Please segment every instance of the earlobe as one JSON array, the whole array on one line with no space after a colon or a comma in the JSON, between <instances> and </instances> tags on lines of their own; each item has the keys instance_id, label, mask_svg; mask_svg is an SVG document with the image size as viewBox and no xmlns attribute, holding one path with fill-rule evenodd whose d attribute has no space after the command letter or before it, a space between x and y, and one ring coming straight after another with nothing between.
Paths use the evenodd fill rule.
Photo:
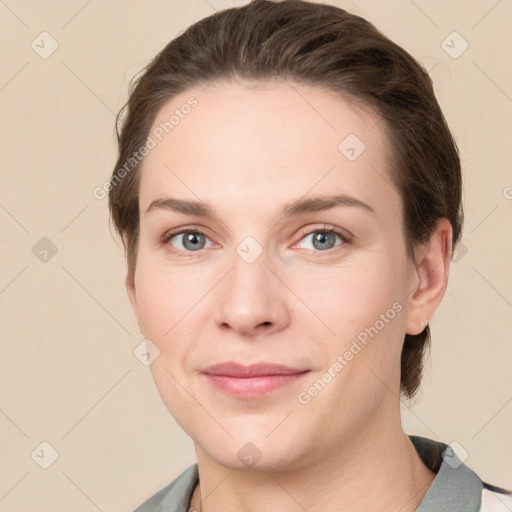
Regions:
<instances>
[{"instance_id":1,"label":"earlobe","mask_svg":"<svg viewBox=\"0 0 512 512\"><path fill-rule=\"evenodd\" d=\"M408 299L408 308L406 328L406 333L414 335L422 332L427 322L431 319L441 302L447 287L452 249L452 228L448 219L444 218L438 221L429 241L422 246L418 248L411 289Z\"/></svg>"}]
</instances>

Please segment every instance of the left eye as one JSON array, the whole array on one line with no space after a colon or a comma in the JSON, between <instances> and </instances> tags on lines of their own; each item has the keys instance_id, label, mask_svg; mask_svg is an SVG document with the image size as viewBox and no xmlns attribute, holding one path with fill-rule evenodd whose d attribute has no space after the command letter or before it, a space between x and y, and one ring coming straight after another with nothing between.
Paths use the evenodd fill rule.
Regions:
<instances>
[{"instance_id":1,"label":"left eye","mask_svg":"<svg viewBox=\"0 0 512 512\"><path fill-rule=\"evenodd\" d=\"M305 236L300 240L309 240L312 246L312 250L328 250L333 248L337 245L335 243L336 237L340 239L341 243L337 244L338 246L346 242L345 241L341 234L335 231L331 230L318 230L310 233ZM306 249L311 249L311 247L306 247Z\"/></svg>"},{"instance_id":2,"label":"left eye","mask_svg":"<svg viewBox=\"0 0 512 512\"><path fill-rule=\"evenodd\" d=\"M209 240L205 234L198 231L182 231L182 232L171 235L168 240L175 248L189 252L197 251L201 249L205 248L206 241ZM181 247L175 247L172 242L173 239L181 240Z\"/></svg>"}]
</instances>

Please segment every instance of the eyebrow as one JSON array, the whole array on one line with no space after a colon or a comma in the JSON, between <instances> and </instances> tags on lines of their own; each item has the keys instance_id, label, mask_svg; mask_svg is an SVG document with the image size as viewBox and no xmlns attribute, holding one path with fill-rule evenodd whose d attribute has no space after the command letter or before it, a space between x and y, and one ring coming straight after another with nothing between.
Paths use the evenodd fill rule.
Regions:
<instances>
[{"instance_id":1,"label":"eyebrow","mask_svg":"<svg viewBox=\"0 0 512 512\"><path fill-rule=\"evenodd\" d=\"M280 210L280 218L298 216L328 210L339 206L354 207L359 207L375 215L375 211L371 206L356 198L345 194L335 194L333 195L323 195L311 196L293 201L282 206ZM209 203L192 200L185 200L168 197L165 197L151 202L145 213L146 214L155 209L162 209L193 216L209 218L216 217L213 209Z\"/></svg>"}]
</instances>

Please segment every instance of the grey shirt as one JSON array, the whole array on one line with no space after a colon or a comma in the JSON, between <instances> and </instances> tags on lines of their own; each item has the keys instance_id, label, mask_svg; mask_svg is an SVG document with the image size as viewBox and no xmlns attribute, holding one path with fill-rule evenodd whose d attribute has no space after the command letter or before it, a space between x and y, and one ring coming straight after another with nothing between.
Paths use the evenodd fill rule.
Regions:
<instances>
[{"instance_id":1,"label":"grey shirt","mask_svg":"<svg viewBox=\"0 0 512 512\"><path fill-rule=\"evenodd\" d=\"M510 492L483 482L475 473L460 460L451 447L443 443L419 436L410 435L409 437L420 457L428 468L437 474L435 478L416 511L421 512L447 511L452 512L492 512L500 510L512 510L507 504L512 504ZM154 495L137 508L134 512L187 512L190 507L190 501L195 487L199 481L198 466L196 462L187 469L172 482ZM487 494L492 495L492 499L497 501L495 507L490 505L482 506L482 500L490 503L489 498L481 499Z\"/></svg>"}]
</instances>

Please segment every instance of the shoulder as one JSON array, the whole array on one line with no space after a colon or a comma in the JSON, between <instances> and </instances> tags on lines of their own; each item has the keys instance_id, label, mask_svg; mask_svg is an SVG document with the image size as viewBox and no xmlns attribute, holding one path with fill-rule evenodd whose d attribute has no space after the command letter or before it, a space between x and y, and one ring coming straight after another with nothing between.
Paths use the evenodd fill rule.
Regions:
<instances>
[{"instance_id":1,"label":"shoulder","mask_svg":"<svg viewBox=\"0 0 512 512\"><path fill-rule=\"evenodd\" d=\"M482 498L480 512L510 512L512 509L512 492L486 483L484 481L483 485Z\"/></svg>"},{"instance_id":2,"label":"shoulder","mask_svg":"<svg viewBox=\"0 0 512 512\"><path fill-rule=\"evenodd\" d=\"M468 466L463 462L466 457L459 458L456 452L458 443L447 444L427 438L409 435L410 438L420 457L427 467L436 474L435 478L416 512L429 512L441 510L449 510L453 512L512 512L512 494L510 490L492 485L484 481Z\"/></svg>"},{"instance_id":3,"label":"shoulder","mask_svg":"<svg viewBox=\"0 0 512 512\"><path fill-rule=\"evenodd\" d=\"M186 512L194 489L198 481L198 465L195 463L178 476L176 479L149 498L133 512Z\"/></svg>"}]
</instances>

